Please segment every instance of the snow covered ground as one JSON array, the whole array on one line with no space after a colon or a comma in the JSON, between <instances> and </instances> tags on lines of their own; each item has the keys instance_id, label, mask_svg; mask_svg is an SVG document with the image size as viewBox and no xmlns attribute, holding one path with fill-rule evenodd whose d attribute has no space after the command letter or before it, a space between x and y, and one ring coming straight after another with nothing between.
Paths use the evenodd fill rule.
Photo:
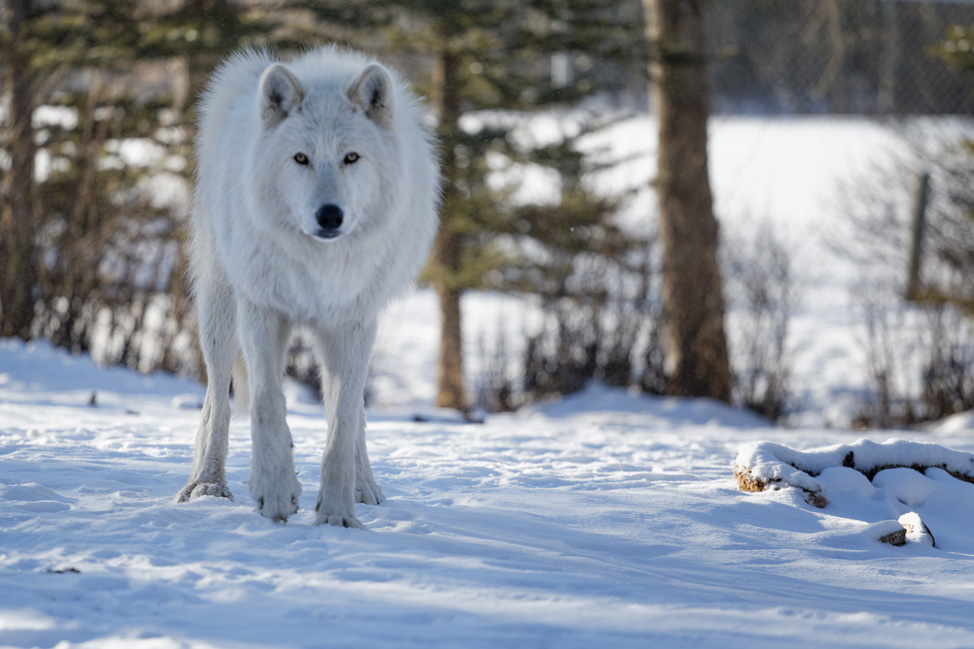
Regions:
<instances>
[{"instance_id":1,"label":"snow covered ground","mask_svg":"<svg viewBox=\"0 0 974 649\"><path fill-rule=\"evenodd\" d=\"M822 510L807 503L798 488L747 494L737 490L732 468L740 451L762 441L800 450L855 441L857 435L837 430L772 428L751 415L706 401L646 398L593 386L577 396L515 415L491 416L483 425L465 424L446 413L424 410L427 422L415 422L408 407L369 413L372 464L389 500L378 507L359 505L357 515L371 531L313 527L311 511L325 429L320 408L293 387L288 408L303 492L300 512L284 526L258 516L246 490L250 452L247 421L232 426L228 477L237 502L211 499L180 505L171 502L189 472L202 388L191 382L106 369L48 346L0 340L0 647L216 648L409 647L755 647L974 647L974 486L937 471L889 470L868 481L828 468L818 480L831 502ZM870 441L901 437L974 453L974 418L961 416L927 431L870 433ZM897 547L878 542L879 532L907 512L916 512L930 527L938 547L915 543Z\"/></svg>"}]
</instances>

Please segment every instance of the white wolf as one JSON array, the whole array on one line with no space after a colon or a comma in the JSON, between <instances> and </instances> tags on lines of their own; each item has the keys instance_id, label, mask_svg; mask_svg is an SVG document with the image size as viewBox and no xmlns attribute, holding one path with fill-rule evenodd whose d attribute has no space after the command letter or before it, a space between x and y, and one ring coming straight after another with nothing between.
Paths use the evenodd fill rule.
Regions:
<instances>
[{"instance_id":1,"label":"white wolf","mask_svg":"<svg viewBox=\"0 0 974 649\"><path fill-rule=\"evenodd\" d=\"M203 496L232 497L225 476L230 408L228 392L233 373L238 393L247 392L252 428L252 461L249 488L262 516L282 522L297 511L301 487L296 477L282 386L286 349L294 326L310 330L320 363L328 429L316 506L316 523L361 528L354 512L355 501L376 504L383 498L366 455L364 387L379 311L414 280L426 259L437 226L438 176L431 137L423 121L423 108L396 74L361 54L329 47L314 50L283 64L264 52L247 50L233 56L218 69L203 96L197 141L198 173L192 222L191 267L208 383L191 477L175 499L183 501ZM234 367L239 354L248 371Z\"/></svg>"}]
</instances>

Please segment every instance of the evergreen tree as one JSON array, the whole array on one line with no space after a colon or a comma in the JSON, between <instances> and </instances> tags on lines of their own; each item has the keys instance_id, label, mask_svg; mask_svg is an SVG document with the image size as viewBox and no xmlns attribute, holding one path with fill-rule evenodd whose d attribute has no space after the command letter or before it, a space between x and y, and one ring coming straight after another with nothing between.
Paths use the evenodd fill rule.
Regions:
<instances>
[{"instance_id":1,"label":"evergreen tree","mask_svg":"<svg viewBox=\"0 0 974 649\"><path fill-rule=\"evenodd\" d=\"M644 0L651 53L651 75L659 125L658 172L657 184L663 251L663 297L669 340L667 365L672 368L671 393L682 396L706 396L725 401L730 399L732 379L724 324L724 301L721 275L717 257L718 245L718 224L713 214L707 157L707 127L709 103L703 28L705 0Z\"/></svg>"},{"instance_id":2,"label":"evergreen tree","mask_svg":"<svg viewBox=\"0 0 974 649\"><path fill-rule=\"evenodd\" d=\"M511 211L505 190L489 186L486 176L500 165L531 160L534 154L519 147L511 135L513 121L487 118L483 111L536 111L577 101L593 89L592 79L552 78L552 56L568 60L584 51L608 61L632 56L633 31L602 3L580 0L516 2L512 0L462 0L451 4L435 0L381 3L389 48L431 58L432 73L428 93L437 115L444 183L441 226L426 277L440 298L441 336L437 405L464 410L468 407L462 357L461 295L467 290L484 286L484 278L514 262L504 247L497 245L499 237L517 233L516 223L524 218Z\"/></svg>"},{"instance_id":3,"label":"evergreen tree","mask_svg":"<svg viewBox=\"0 0 974 649\"><path fill-rule=\"evenodd\" d=\"M10 165L3 187L4 204L0 213L0 249L4 257L0 265L0 336L17 336L25 339L30 336L30 328L33 317L33 304L38 262L34 247L37 229L34 214L33 195L35 150L32 127L32 119L35 102L35 92L30 61L30 49L27 21L30 10L30 0L9 0L6 7L6 29L3 47L5 54L5 82L8 108L5 133L5 149L9 152Z\"/></svg>"},{"instance_id":4,"label":"evergreen tree","mask_svg":"<svg viewBox=\"0 0 974 649\"><path fill-rule=\"evenodd\" d=\"M967 27L959 25L955 25L950 28L942 41L934 45L933 50L940 57L957 68L970 72L974 72L974 38L974 26Z\"/></svg>"},{"instance_id":5,"label":"evergreen tree","mask_svg":"<svg viewBox=\"0 0 974 649\"><path fill-rule=\"evenodd\" d=\"M24 52L25 78L33 80L24 114L32 114L34 106L55 104L75 116L74 122L50 124L28 137L8 135L8 144L36 141L51 165L31 203L36 213L31 231L7 209L2 233L4 252L27 246L4 258L27 266L14 272L22 279L37 275L23 286L4 278L1 321L5 328L12 313L24 314L23 335L48 335L68 347L85 348L95 322L119 329L117 359L137 364L140 327L153 295L174 294L167 309L186 313L178 244L182 227L172 209L154 207L140 189L153 173L192 177L193 101L212 67L230 51L243 44L265 45L286 52L329 41L396 54L396 65L412 75L437 108L444 174L443 226L427 276L440 297L444 316L440 404L466 408L462 367L459 300L464 290L480 287L499 270L518 263L507 246L497 244L499 236L521 235L526 215L510 208L507 191L488 185L487 176L499 166L530 162L552 164L543 153L523 149L510 134L514 121L485 119L483 111L530 111L576 101L598 85L597 74L606 61L631 59L634 39L631 17L595 1L529 2L465 0L455 3L404 0L324 2L292 0L266 10L258 3L238 3L227 0L185 0L176 3L147 0L90 1L46 2L32 8L21 32L9 26L3 37L8 82L13 76L16 52ZM161 149L162 170L131 165L118 149L134 139ZM139 75L163 69L170 73L160 89L149 90ZM12 181L29 166L16 164L6 183L31 189L32 183ZM25 290L21 309L5 308L19 298L5 292L17 286ZM148 249L166 251L150 272ZM567 214L567 210L543 217L550 222ZM559 73L551 74L553 56ZM32 153L14 159L34 160ZM24 236L7 237L13 229Z\"/></svg>"},{"instance_id":6,"label":"evergreen tree","mask_svg":"<svg viewBox=\"0 0 974 649\"><path fill-rule=\"evenodd\" d=\"M21 0L8 2L8 23L2 39L9 96L19 108L7 122L6 146L14 154L5 189L8 205L0 233L6 253L0 300L0 332L24 337L43 336L74 350L87 350L97 327L114 350L102 359L139 365L149 309L167 310L165 319L184 324L189 315L179 245L183 226L176 211L155 206L144 186L154 176L191 176L192 97L211 66L229 49L246 42L262 43L275 23L259 12L238 13L226 0L190 0L176 4L131 0L28 3ZM168 351L182 326L157 327L153 348ZM132 146L156 152L157 164L133 159ZM180 361L161 352L148 364L176 367ZM45 121L34 119L35 108L44 105L59 118ZM33 174L34 147L47 162L42 174ZM143 76L154 73L161 81L148 85Z\"/></svg>"},{"instance_id":7,"label":"evergreen tree","mask_svg":"<svg viewBox=\"0 0 974 649\"><path fill-rule=\"evenodd\" d=\"M523 400L531 400L550 395L564 395L581 389L588 380L597 379L607 384L626 387L636 383L653 392L652 381L644 383L635 373L633 355L640 339L650 340L656 323L650 315L646 299L651 290L650 239L621 229L614 220L626 199L626 195L600 196L586 182L616 162L594 163L578 149L578 139L608 126L608 121L589 119L580 125L579 134L531 153L561 174L561 184L556 201L546 205L524 205L516 210L519 239L526 249L519 264L507 270L511 284L540 297L543 325L528 341L524 359ZM658 369L643 361L642 377Z\"/></svg>"}]
</instances>

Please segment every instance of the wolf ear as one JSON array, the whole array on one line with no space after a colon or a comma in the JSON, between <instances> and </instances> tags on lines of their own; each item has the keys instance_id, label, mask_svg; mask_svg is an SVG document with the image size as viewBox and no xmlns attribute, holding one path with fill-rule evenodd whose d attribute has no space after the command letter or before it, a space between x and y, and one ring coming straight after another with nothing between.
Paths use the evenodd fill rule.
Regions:
<instances>
[{"instance_id":1,"label":"wolf ear","mask_svg":"<svg viewBox=\"0 0 974 649\"><path fill-rule=\"evenodd\" d=\"M265 128L269 128L282 120L295 108L302 102L305 93L299 82L287 68L280 64L273 64L266 69L259 80L259 110Z\"/></svg>"},{"instance_id":2,"label":"wolf ear","mask_svg":"<svg viewBox=\"0 0 974 649\"><path fill-rule=\"evenodd\" d=\"M392 98L392 80L387 70L375 62L366 67L356 80L352 83L348 91L348 96L351 101L363 109L368 117L381 126L387 127L391 126L393 105Z\"/></svg>"}]
</instances>

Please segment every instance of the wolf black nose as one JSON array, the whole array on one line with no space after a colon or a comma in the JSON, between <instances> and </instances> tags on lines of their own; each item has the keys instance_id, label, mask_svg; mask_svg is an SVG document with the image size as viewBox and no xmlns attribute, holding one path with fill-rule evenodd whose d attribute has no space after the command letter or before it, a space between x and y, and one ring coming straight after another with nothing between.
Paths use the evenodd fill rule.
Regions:
<instances>
[{"instance_id":1,"label":"wolf black nose","mask_svg":"<svg viewBox=\"0 0 974 649\"><path fill-rule=\"evenodd\" d=\"M320 227L323 235L333 234L340 228L343 222L343 210L335 204L327 204L320 207L316 213L316 220Z\"/></svg>"}]
</instances>

